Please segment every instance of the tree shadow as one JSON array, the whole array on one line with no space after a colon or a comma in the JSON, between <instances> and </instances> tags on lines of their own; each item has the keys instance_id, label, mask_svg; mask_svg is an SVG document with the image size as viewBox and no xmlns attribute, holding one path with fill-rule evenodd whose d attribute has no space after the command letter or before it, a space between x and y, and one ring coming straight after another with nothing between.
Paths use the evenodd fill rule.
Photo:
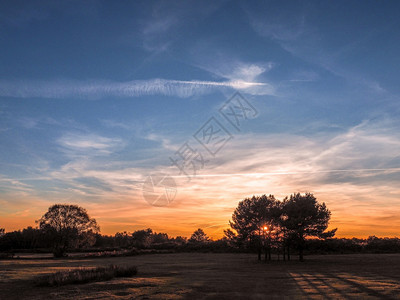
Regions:
<instances>
[{"instance_id":1,"label":"tree shadow","mask_svg":"<svg viewBox=\"0 0 400 300\"><path fill-rule=\"evenodd\" d=\"M335 273L319 272L312 273L298 272L289 272L290 277L292 278L301 292L306 297L310 297L317 294L327 299L335 299L339 298L348 299L356 299L367 296L382 299L397 299L393 295L394 291L390 294L381 292L375 289L357 281L358 280L363 280L367 283L369 279L374 280L374 276L365 277L359 276L355 274L345 273L341 275ZM324 287L329 288L329 292L323 288L317 283L322 283ZM343 286L343 290L334 285Z\"/></svg>"},{"instance_id":2,"label":"tree shadow","mask_svg":"<svg viewBox=\"0 0 400 300\"><path fill-rule=\"evenodd\" d=\"M308 278L313 275L308 274L298 273L289 273L289 274L295 282L300 291L304 296L308 297L315 294L319 295L323 295L325 299L335 299L330 296L316 284L316 283ZM312 291L315 291L313 292L309 292L308 289L306 290L307 287L311 288ZM303 285L299 282L305 282L306 284L307 285Z\"/></svg>"},{"instance_id":3,"label":"tree shadow","mask_svg":"<svg viewBox=\"0 0 400 300\"><path fill-rule=\"evenodd\" d=\"M339 281L341 281L351 286L361 292L365 293L369 296L378 297L376 298L385 299L395 299L395 298L389 295L385 294L367 286L355 281L351 279L352 274L348 274L350 278L340 276L332 274L333 273L322 273L326 276L328 276L335 279ZM353 275L356 276L358 275Z\"/></svg>"}]
</instances>

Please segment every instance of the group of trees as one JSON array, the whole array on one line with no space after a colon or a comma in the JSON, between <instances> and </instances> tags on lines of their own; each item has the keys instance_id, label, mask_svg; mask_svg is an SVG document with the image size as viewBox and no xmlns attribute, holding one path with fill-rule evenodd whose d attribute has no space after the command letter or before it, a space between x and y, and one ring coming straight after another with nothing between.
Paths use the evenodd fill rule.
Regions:
<instances>
[{"instance_id":1,"label":"group of trees","mask_svg":"<svg viewBox=\"0 0 400 300\"><path fill-rule=\"evenodd\" d=\"M190 238L180 236L174 237L169 237L167 233L158 233L149 228L135 231L133 233L123 232L118 232L113 236L108 236L96 235L96 240L95 247L114 247L128 249L133 247L139 249L174 249L180 246L188 245L193 247L206 244L212 240L205 234L203 230L199 228L192 234Z\"/></svg>"},{"instance_id":2,"label":"group of trees","mask_svg":"<svg viewBox=\"0 0 400 300\"><path fill-rule=\"evenodd\" d=\"M29 227L19 231L5 233L4 229L0 230L0 250L21 249L33 249L42 248L51 249L55 257L60 257L64 256L67 250L80 248L93 245L96 241L95 236L100 230L95 219L90 218L87 212L84 208L74 205L57 204L50 207L49 210L35 223L38 223L38 228Z\"/></svg>"},{"instance_id":3,"label":"group of trees","mask_svg":"<svg viewBox=\"0 0 400 300\"><path fill-rule=\"evenodd\" d=\"M284 260L289 259L292 250L299 254L299 259L303 261L303 253L343 253L366 252L400 252L400 239L370 237L366 239L341 239L333 238L337 229L327 231L331 213L324 203L318 203L314 195L310 193L302 194L296 193L280 201L271 195L254 196L240 201L232 216L230 223L231 229L225 230L225 236L219 240L211 240L203 230L199 228L188 238L180 236L176 237L170 237L165 233L158 233L149 228L132 232L120 232L112 236L101 235L99 227L95 219L90 218L86 210L76 205L58 204L51 206L47 212L37 221L38 228L29 227L19 231L7 232L0 227L0 251L51 249L55 257L65 256L66 252L85 248L98 251L109 249L148 249L177 251L252 252L258 252L258 259L261 260L262 252L265 252L265 260L271 260L271 253L282 255Z\"/></svg>"},{"instance_id":4,"label":"group of trees","mask_svg":"<svg viewBox=\"0 0 400 300\"><path fill-rule=\"evenodd\" d=\"M99 233L100 229L95 219L91 218L85 209L75 205L57 204L50 207L48 211L37 221L38 228L29 227L22 230L6 233L4 229L0 227L0 251L4 251L16 249L51 249L55 257L64 257L68 251L91 247L95 247L99 249L111 248L124 249L134 248L141 249L152 248L169 249L173 249L184 246L188 249L194 249L211 241L201 228L197 229L189 239L179 236L171 239L166 233L159 233L153 232L150 228L142 230L138 230L132 233L123 232L119 232L112 236L104 236Z\"/></svg>"},{"instance_id":5,"label":"group of trees","mask_svg":"<svg viewBox=\"0 0 400 300\"><path fill-rule=\"evenodd\" d=\"M261 260L261 254L263 249L265 253L265 260L270 260L272 250L278 253L282 252L284 261L287 257L290 261L290 249L294 248L298 250L300 260L303 261L303 253L306 243L307 238L311 237L315 238L324 239L330 238L334 236L337 228L326 232L331 214L324 203L319 204L313 194L309 193L303 194L297 193L285 198L283 201L277 201L273 195L254 196L241 201L233 214L230 226L234 231L229 229L225 231L225 234L230 241L239 247L254 248L258 250L258 259Z\"/></svg>"}]
</instances>

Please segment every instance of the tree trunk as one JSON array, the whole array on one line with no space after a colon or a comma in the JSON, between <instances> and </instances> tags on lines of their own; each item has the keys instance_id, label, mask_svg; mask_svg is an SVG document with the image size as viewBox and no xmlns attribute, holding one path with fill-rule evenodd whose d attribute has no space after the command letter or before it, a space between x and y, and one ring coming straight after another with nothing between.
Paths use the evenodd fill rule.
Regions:
<instances>
[{"instance_id":1,"label":"tree trunk","mask_svg":"<svg viewBox=\"0 0 400 300\"><path fill-rule=\"evenodd\" d=\"M284 245L283 250L283 260L286 261L286 248Z\"/></svg>"},{"instance_id":2,"label":"tree trunk","mask_svg":"<svg viewBox=\"0 0 400 300\"><path fill-rule=\"evenodd\" d=\"M261 248L258 248L258 260L261 261L261 256L262 252L261 254Z\"/></svg>"},{"instance_id":3,"label":"tree trunk","mask_svg":"<svg viewBox=\"0 0 400 300\"><path fill-rule=\"evenodd\" d=\"M291 258L290 257L290 248L291 247L287 246L287 254L288 260L289 262Z\"/></svg>"},{"instance_id":4,"label":"tree trunk","mask_svg":"<svg viewBox=\"0 0 400 300\"><path fill-rule=\"evenodd\" d=\"M303 251L305 244L305 240L303 236L303 234L300 235L299 244L299 261L304 261L303 255Z\"/></svg>"},{"instance_id":5,"label":"tree trunk","mask_svg":"<svg viewBox=\"0 0 400 300\"><path fill-rule=\"evenodd\" d=\"M271 250L269 247L268 252L268 260L271 261Z\"/></svg>"},{"instance_id":6,"label":"tree trunk","mask_svg":"<svg viewBox=\"0 0 400 300\"><path fill-rule=\"evenodd\" d=\"M303 254L303 246L300 246L299 249L299 261L304 261Z\"/></svg>"}]
</instances>

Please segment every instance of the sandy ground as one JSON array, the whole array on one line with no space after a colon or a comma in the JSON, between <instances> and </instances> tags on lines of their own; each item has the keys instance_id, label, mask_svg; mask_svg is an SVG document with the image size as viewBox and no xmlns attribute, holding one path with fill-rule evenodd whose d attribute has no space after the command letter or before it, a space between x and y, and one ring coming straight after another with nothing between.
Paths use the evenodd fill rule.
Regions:
<instances>
[{"instance_id":1,"label":"sandy ground","mask_svg":"<svg viewBox=\"0 0 400 300\"><path fill-rule=\"evenodd\" d=\"M64 259L60 260L46 259L14 260L0 260L0 299L272 299L400 299L400 254L381 254L308 256L304 263L296 262L274 261L267 263L257 261L255 255L243 254L183 253L179 254L168 254L146 255L131 257L91 259L83 260ZM96 266L109 264L132 265L138 266L138 276L130 278L120 278L109 281L58 287L35 287L33 280L40 274L82 266Z\"/></svg>"}]
</instances>

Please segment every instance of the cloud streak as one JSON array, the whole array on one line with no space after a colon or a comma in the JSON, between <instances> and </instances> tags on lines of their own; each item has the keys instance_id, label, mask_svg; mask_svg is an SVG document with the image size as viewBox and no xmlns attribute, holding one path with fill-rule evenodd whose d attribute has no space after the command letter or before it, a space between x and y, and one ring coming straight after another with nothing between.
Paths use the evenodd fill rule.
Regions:
<instances>
[{"instance_id":1,"label":"cloud streak","mask_svg":"<svg viewBox=\"0 0 400 300\"><path fill-rule=\"evenodd\" d=\"M157 79L151 79L149 80L137 80L126 82L100 81L70 81L66 80L52 81L0 81L0 97L33 98L53 98L57 99L64 98L84 98L97 99L111 96L118 97L137 97L151 95L175 96L183 98L214 92L219 89L236 89L245 92L253 88L263 88L264 93L274 94L274 88L270 85L266 83L243 81L245 80L215 81L202 81L194 80L190 81Z\"/></svg>"},{"instance_id":2,"label":"cloud streak","mask_svg":"<svg viewBox=\"0 0 400 300\"><path fill-rule=\"evenodd\" d=\"M293 192L314 192L318 199L327 203L333 214L332 226L339 226L341 236L372 234L383 234L376 229L387 221L377 220L371 225L371 215L380 216L400 211L398 180L400 173L400 163L398 159L399 139L397 121L383 120L378 122L366 121L354 127L324 136L305 136L289 134L264 134L236 135L232 142L203 168L194 179L188 182L186 177L179 176L179 170L172 166L157 165L152 168L139 167L138 161L107 161L107 156L93 154L113 151L118 141L92 134L64 134L58 141L58 145L74 153L69 162L58 168L46 171L44 180L53 187L46 192L55 201L62 202L81 201L90 210L102 225L106 233L114 233L122 228L131 230L140 228L140 224L175 235L180 234L187 235L202 224L215 228L214 237L220 236L231 215L239 200L254 194L273 193L279 200ZM159 172L174 176L178 186L178 195L169 207L155 208L148 205L142 195L143 182L147 175ZM148 136L148 138L163 141L162 148L166 151L173 151L172 137ZM32 181L27 181L31 190L28 195L22 194L21 198L39 197L40 192ZM121 208L118 220L110 216L109 211ZM400 223L385 233L390 235L400 228ZM196 211L198 224L193 224L192 213ZM354 222L358 224L359 234L352 229ZM135 223L131 221L134 214ZM3 183L10 184L8 179Z\"/></svg>"},{"instance_id":3,"label":"cloud streak","mask_svg":"<svg viewBox=\"0 0 400 300\"><path fill-rule=\"evenodd\" d=\"M268 172L246 173L236 173L230 174L232 173L218 174L199 174L195 176L200 178L205 177L255 177L273 175L296 175L307 174L330 173L369 173L385 171L392 172L400 172L400 167L398 168L385 168L351 169L324 170L302 171L286 171ZM180 175L178 176L170 176L176 178L187 178L187 175Z\"/></svg>"},{"instance_id":4,"label":"cloud streak","mask_svg":"<svg viewBox=\"0 0 400 300\"><path fill-rule=\"evenodd\" d=\"M61 147L61 151L71 157L86 155L90 152L90 155L107 155L117 148L123 146L121 139L117 138L109 138L101 136L94 134L88 134L66 133L57 140L57 144Z\"/></svg>"}]
</instances>

